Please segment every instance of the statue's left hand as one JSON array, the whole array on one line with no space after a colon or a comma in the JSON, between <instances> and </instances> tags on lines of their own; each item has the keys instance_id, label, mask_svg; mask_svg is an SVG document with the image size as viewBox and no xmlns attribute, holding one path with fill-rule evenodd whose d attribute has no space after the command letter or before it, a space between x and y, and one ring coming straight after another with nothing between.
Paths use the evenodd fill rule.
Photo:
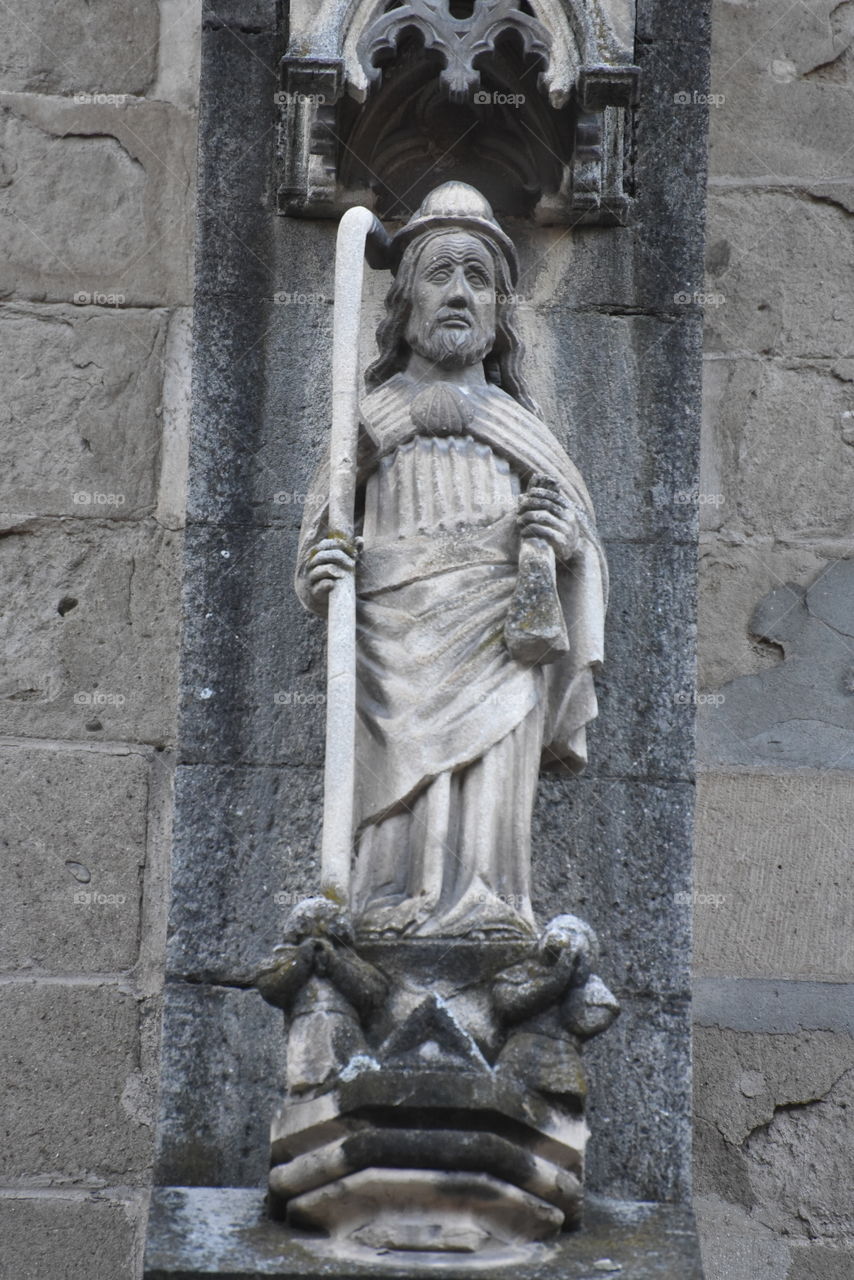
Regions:
<instances>
[{"instance_id":1,"label":"statue's left hand","mask_svg":"<svg viewBox=\"0 0 854 1280\"><path fill-rule=\"evenodd\" d=\"M568 499L563 496L556 483L543 476L533 476L527 490L519 499L517 521L522 538L540 537L552 546L559 560L568 560L576 549L579 539L579 527Z\"/></svg>"}]
</instances>

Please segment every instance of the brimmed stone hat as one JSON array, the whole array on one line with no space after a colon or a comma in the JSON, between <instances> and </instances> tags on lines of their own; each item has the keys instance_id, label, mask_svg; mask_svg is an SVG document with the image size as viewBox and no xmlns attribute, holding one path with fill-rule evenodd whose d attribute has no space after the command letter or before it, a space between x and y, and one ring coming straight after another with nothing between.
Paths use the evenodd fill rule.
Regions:
<instances>
[{"instance_id":1,"label":"brimmed stone hat","mask_svg":"<svg viewBox=\"0 0 854 1280\"><path fill-rule=\"evenodd\" d=\"M496 221L490 204L480 192L468 184L452 181L438 187L428 194L415 214L392 238L390 248L392 271L396 273L405 249L417 238L426 232L446 228L471 230L490 238L500 249L507 262L511 280L515 284L518 276L519 264L515 246Z\"/></svg>"}]
</instances>

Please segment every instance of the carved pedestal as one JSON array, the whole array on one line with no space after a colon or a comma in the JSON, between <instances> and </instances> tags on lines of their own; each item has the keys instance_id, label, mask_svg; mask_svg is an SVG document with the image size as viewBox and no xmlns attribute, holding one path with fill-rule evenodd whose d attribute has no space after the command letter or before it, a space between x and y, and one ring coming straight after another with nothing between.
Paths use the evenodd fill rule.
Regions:
<instances>
[{"instance_id":1,"label":"carved pedestal","mask_svg":"<svg viewBox=\"0 0 854 1280\"><path fill-rule=\"evenodd\" d=\"M553 921L538 941L431 940L357 941L344 914L323 899L304 902L292 916L288 937L257 981L264 999L285 1009L288 1022L287 1092L271 1133L270 1203L273 1213L294 1228L328 1237L331 1248L413 1254L506 1254L524 1245L553 1238L581 1222L584 1151L589 1131L584 1116L586 1088L580 1053L582 1041L607 1027L619 1011L615 999L589 967L596 941L588 925L568 915Z\"/></svg>"}]
</instances>

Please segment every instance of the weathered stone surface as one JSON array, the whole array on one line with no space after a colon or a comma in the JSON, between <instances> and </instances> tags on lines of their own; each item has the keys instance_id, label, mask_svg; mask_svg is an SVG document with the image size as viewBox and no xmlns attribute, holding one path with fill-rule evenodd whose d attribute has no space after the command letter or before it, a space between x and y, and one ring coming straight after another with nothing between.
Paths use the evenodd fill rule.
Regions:
<instances>
[{"instance_id":1,"label":"weathered stone surface","mask_svg":"<svg viewBox=\"0 0 854 1280\"><path fill-rule=\"evenodd\" d=\"M814 1104L818 1115L822 1102L854 1064L854 1038L818 1030L789 1035L752 1034L721 1028L696 1028L694 1059L695 1106L697 1116L714 1125L731 1147L739 1147L763 1133L785 1108L806 1108ZM751 1148L745 1147L749 1163L752 1157ZM828 1170L828 1187L834 1184Z\"/></svg>"},{"instance_id":2,"label":"weathered stone surface","mask_svg":"<svg viewBox=\"0 0 854 1280\"><path fill-rule=\"evenodd\" d=\"M0 670L0 700L3 728L8 733L78 739L162 742L174 734L179 595L177 577L180 537L151 523L115 525L93 520L59 527L30 520L11 527L0 543L0 556L8 597L17 603L7 614L1 629L4 659Z\"/></svg>"},{"instance_id":3,"label":"weathered stone surface","mask_svg":"<svg viewBox=\"0 0 854 1280\"><path fill-rule=\"evenodd\" d=\"M624 1011L606 1034L585 1046L584 1060L589 1086L587 1114L592 1133L587 1147L585 1181L590 1191L636 1197L643 1200L684 1202L690 1198L691 1097L690 1006L687 1000L650 998L629 1000L616 988Z\"/></svg>"},{"instance_id":4,"label":"weathered stone surface","mask_svg":"<svg viewBox=\"0 0 854 1280\"><path fill-rule=\"evenodd\" d=\"M834 1071L837 1077L828 1091L821 1080L821 1045L817 1045L817 1085L805 1100L777 1108L769 1124L753 1132L744 1145L750 1180L757 1204L757 1215L766 1225L783 1236L850 1241L853 1219L850 1192L852 1166L851 1139L849 1119L854 1101L854 1045L849 1041L846 1050L838 1049Z\"/></svg>"},{"instance_id":5,"label":"weathered stone surface","mask_svg":"<svg viewBox=\"0 0 854 1280\"><path fill-rule=\"evenodd\" d=\"M281 1226L265 1215L261 1192L234 1187L222 1193L211 1188L172 1187L155 1190L144 1274L147 1280L195 1280L219 1276L233 1280L257 1280L268 1275L290 1280L352 1280L355 1265L350 1257L336 1257L303 1236L285 1235ZM584 1232L564 1235L556 1249L532 1250L530 1263L514 1266L512 1273L533 1280L582 1280L608 1273L631 1276L632 1280L701 1280L692 1214L682 1206L662 1206L590 1199ZM411 1280L414 1269L411 1261L385 1258L379 1267L359 1268L361 1273L387 1276L389 1280ZM439 1280L462 1280L472 1272L466 1261L432 1259L428 1272Z\"/></svg>"},{"instance_id":6,"label":"weathered stone surface","mask_svg":"<svg viewBox=\"0 0 854 1280\"><path fill-rule=\"evenodd\" d=\"M822 366L787 366L777 361L735 358L706 360L704 384L705 415L703 443L705 500L701 505L704 527L787 538L806 533L813 537L850 537L854 532L850 493L854 445L850 441L852 386L842 375L845 371L827 360Z\"/></svg>"},{"instance_id":7,"label":"weathered stone surface","mask_svg":"<svg viewBox=\"0 0 854 1280\"><path fill-rule=\"evenodd\" d=\"M189 438L192 395L192 308L178 308L170 314L165 346L162 393L162 441L156 515L159 522L166 527L178 529L185 526Z\"/></svg>"},{"instance_id":8,"label":"weathered stone surface","mask_svg":"<svg viewBox=\"0 0 854 1280\"><path fill-rule=\"evenodd\" d=\"M701 974L814 978L828 981L849 979L854 967L854 938L849 924L852 883L851 833L854 828L854 793L850 773L800 771L796 774L728 772L699 774L695 854L695 971Z\"/></svg>"},{"instance_id":9,"label":"weathered stone surface","mask_svg":"<svg viewBox=\"0 0 854 1280\"><path fill-rule=\"evenodd\" d=\"M787 1243L761 1224L740 1206L729 1203L715 1195L698 1195L694 1201L701 1248L705 1280L789 1280L790 1253Z\"/></svg>"},{"instance_id":10,"label":"weathered stone surface","mask_svg":"<svg viewBox=\"0 0 854 1280\"><path fill-rule=\"evenodd\" d=\"M835 1031L854 1038L854 984L807 981L739 978L711 978L695 977L693 983L693 1018L696 1025L725 1027L735 1030L776 1034L795 1033L805 1030Z\"/></svg>"},{"instance_id":11,"label":"weathered stone surface","mask_svg":"<svg viewBox=\"0 0 854 1280\"><path fill-rule=\"evenodd\" d=\"M321 764L325 722L325 626L299 606L292 591L297 535L279 529L213 529L192 525L187 531L184 650L182 668L182 731L185 759L217 762Z\"/></svg>"},{"instance_id":12,"label":"weathered stone surface","mask_svg":"<svg viewBox=\"0 0 854 1280\"><path fill-rule=\"evenodd\" d=\"M789 188L767 191L722 190L711 187L709 203L708 228L709 293L723 295L725 301L706 309L706 345L708 351L825 359L849 354L854 312L852 281L854 246L850 232L850 214L834 204L794 195ZM820 424L815 404L807 418L814 431Z\"/></svg>"},{"instance_id":13,"label":"weathered stone surface","mask_svg":"<svg viewBox=\"0 0 854 1280\"><path fill-rule=\"evenodd\" d=\"M193 1186L264 1186L267 1175L270 1124L282 1090L284 1039L281 1013L267 1006L256 991L175 983L166 987L163 1021L158 1138L157 1184L176 1182Z\"/></svg>"},{"instance_id":14,"label":"weathered stone surface","mask_svg":"<svg viewBox=\"0 0 854 1280\"><path fill-rule=\"evenodd\" d=\"M843 1242L850 1236L850 1156L845 1115L850 1106L854 1068L854 1039L821 1031L791 1035L765 1035L706 1028L697 1031L695 1050L695 1101L699 1121L698 1138L714 1130L723 1150L734 1156L741 1173L741 1187L717 1185L716 1179L726 1168L713 1147L711 1163L707 1163L705 1146L697 1145L698 1189L714 1196L738 1194L749 1213L749 1226L787 1237Z\"/></svg>"},{"instance_id":15,"label":"weathered stone surface","mask_svg":"<svg viewBox=\"0 0 854 1280\"><path fill-rule=\"evenodd\" d=\"M13 1280L44 1280L48 1276L63 1280L123 1280L135 1274L137 1235L143 1225L141 1204L95 1196L44 1195L37 1198L21 1193L13 1197L7 1195L0 1198L0 1274Z\"/></svg>"},{"instance_id":16,"label":"weathered stone surface","mask_svg":"<svg viewBox=\"0 0 854 1280\"><path fill-rule=\"evenodd\" d=\"M706 698L698 710L702 760L709 762L755 765L793 765L848 769L854 761L854 573L854 560L846 559L829 563L807 588L780 586L759 602L750 620L751 632L782 650L784 661L758 675L738 678Z\"/></svg>"},{"instance_id":17,"label":"weathered stone surface","mask_svg":"<svg viewBox=\"0 0 854 1280\"><path fill-rule=\"evenodd\" d=\"M817 1243L793 1244L791 1255L792 1262L786 1280L849 1280L854 1264L854 1251L850 1247L834 1248Z\"/></svg>"},{"instance_id":18,"label":"weathered stone surface","mask_svg":"<svg viewBox=\"0 0 854 1280\"><path fill-rule=\"evenodd\" d=\"M319 875L321 780L316 770L269 767L179 766L176 782L176 822L174 833L168 963L171 974L217 981L251 981L276 944L282 941L285 918L296 904L317 891Z\"/></svg>"},{"instance_id":19,"label":"weathered stone surface","mask_svg":"<svg viewBox=\"0 0 854 1280\"><path fill-rule=\"evenodd\" d=\"M0 988L4 1032L0 1069L6 1092L4 1107L8 1129L0 1162L4 1178L27 1177L58 1183L71 1182L138 1184L148 1176L152 1151L153 1101L140 1068L140 1009L136 999L112 986L15 983Z\"/></svg>"},{"instance_id":20,"label":"weathered stone surface","mask_svg":"<svg viewBox=\"0 0 854 1280\"><path fill-rule=\"evenodd\" d=\"M3 50L0 59L0 87L5 90L21 90L38 93L81 93L88 90L101 93L142 94L150 84L156 69L158 34L158 0L98 0L81 8L65 6L60 0L42 0L27 7L25 19L9 8L0 19L0 38Z\"/></svg>"},{"instance_id":21,"label":"weathered stone surface","mask_svg":"<svg viewBox=\"0 0 854 1280\"><path fill-rule=\"evenodd\" d=\"M790 174L824 180L851 175L850 159L839 140L854 124L848 79L853 64L854 25L849 7L834 0L821 0L809 6L795 5L781 9L775 0L760 0L747 6L735 0L719 0L714 9L712 55L712 87L725 101L711 110L711 161L713 173L790 180Z\"/></svg>"},{"instance_id":22,"label":"weathered stone surface","mask_svg":"<svg viewBox=\"0 0 854 1280\"><path fill-rule=\"evenodd\" d=\"M611 577L611 591L606 622L606 669L598 684L599 716L588 732L589 772L599 776L657 780L690 779L693 772L693 757L695 605L694 582L696 551L692 546L608 542L606 549Z\"/></svg>"},{"instance_id":23,"label":"weathered stone surface","mask_svg":"<svg viewBox=\"0 0 854 1280\"><path fill-rule=\"evenodd\" d=\"M774 668L783 659L779 647L760 640L751 631L751 623L757 604L770 592L787 583L806 585L828 567L831 547L786 545L757 538L727 540L723 538L701 541L699 569L698 634L698 687L700 691L712 691L740 676L759 674ZM702 692L697 700L702 703Z\"/></svg>"},{"instance_id":24,"label":"weathered stone surface","mask_svg":"<svg viewBox=\"0 0 854 1280\"><path fill-rule=\"evenodd\" d=\"M142 867L145 861L146 813L148 798L148 762L140 755L0 746L0 791L4 796L4 845L2 859L8 922L0 938L0 968L14 970L33 969L50 973L115 971L132 967L138 955Z\"/></svg>"},{"instance_id":25,"label":"weathered stone surface","mask_svg":"<svg viewBox=\"0 0 854 1280\"><path fill-rule=\"evenodd\" d=\"M542 922L560 911L578 914L596 929L603 952L598 971L615 991L683 997L689 993L690 951L687 938L691 911L691 785L685 784L655 785L582 777L565 780L543 780L535 812L533 869L535 907Z\"/></svg>"},{"instance_id":26,"label":"weathered stone surface","mask_svg":"<svg viewBox=\"0 0 854 1280\"><path fill-rule=\"evenodd\" d=\"M6 229L6 250L0 269L0 294L85 304L87 299L108 306L188 304L195 131L194 116L165 103L133 101L121 107L78 103L71 99L0 93L0 124L6 161L0 196L0 216Z\"/></svg>"},{"instance_id":27,"label":"weathered stone surface","mask_svg":"<svg viewBox=\"0 0 854 1280\"><path fill-rule=\"evenodd\" d=\"M634 218L643 231L636 241L634 260L635 302L662 311L701 314L702 302L697 296L703 289L703 254L707 167L707 107L704 98L708 91L708 49L702 38L710 6L701 2L687 7L678 0L656 0L638 8L638 28L650 30L650 38L638 40L634 54L641 70L642 106L636 116L636 194ZM689 370L683 365L676 376L677 385ZM674 394L671 384L666 399Z\"/></svg>"},{"instance_id":28,"label":"weathered stone surface","mask_svg":"<svg viewBox=\"0 0 854 1280\"><path fill-rule=\"evenodd\" d=\"M0 307L0 375L6 390L0 416L4 440L0 508L3 512L128 518L153 509L159 464L160 432L159 416L165 313L84 306L49 307L10 303Z\"/></svg>"}]
</instances>

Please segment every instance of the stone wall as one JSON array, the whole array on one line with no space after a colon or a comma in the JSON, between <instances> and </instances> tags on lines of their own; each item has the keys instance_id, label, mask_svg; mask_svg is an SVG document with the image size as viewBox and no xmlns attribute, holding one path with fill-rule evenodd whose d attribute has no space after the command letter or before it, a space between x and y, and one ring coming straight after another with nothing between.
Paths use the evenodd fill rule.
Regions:
<instances>
[{"instance_id":1,"label":"stone wall","mask_svg":"<svg viewBox=\"0 0 854 1280\"><path fill-rule=\"evenodd\" d=\"M852 513L854 426L854 151L854 4L828 0L792 7L774 0L716 0L714 15L706 306L705 426L701 489L699 774L695 874L695 1183L708 1280L838 1280L854 1274L850 1108L854 1076L854 933L851 904L854 827L854 520Z\"/></svg>"},{"instance_id":2,"label":"stone wall","mask_svg":"<svg viewBox=\"0 0 854 1280\"><path fill-rule=\"evenodd\" d=\"M5 443L0 551L6 577L2 648L0 766L7 912L0 948L6 1131L0 1187L0 1275L16 1280L124 1280L140 1273L146 1194L151 1177L170 831L188 393L198 0L92 0L87 6L32 0L24 20L0 6L0 108L4 138L0 191L5 236L0 278ZM852 3L715 2L712 159L706 293L708 410L701 485L700 780L696 851L696 1190L709 1280L844 1280L852 1264L850 1105L854 1042L851 901L852 808L851 577L852 335ZM685 83L675 110L702 110L705 87ZM233 995L213 990L211 1017L233 1035L227 1007ZM222 278L215 287L252 299L255 283ZM295 828L280 853L292 859L311 834ZM251 21L242 38L253 66Z\"/></svg>"},{"instance_id":3,"label":"stone wall","mask_svg":"<svg viewBox=\"0 0 854 1280\"><path fill-rule=\"evenodd\" d=\"M0 278L0 353L3 431L0 524L4 599L0 677L0 755L4 918L0 955L4 1140L0 1181L0 1275L9 1280L129 1280L141 1267L147 1188L151 1177L173 764L192 283L198 19L196 0L97 0L83 4L41 2L0 6L0 217L4 234Z\"/></svg>"}]
</instances>

